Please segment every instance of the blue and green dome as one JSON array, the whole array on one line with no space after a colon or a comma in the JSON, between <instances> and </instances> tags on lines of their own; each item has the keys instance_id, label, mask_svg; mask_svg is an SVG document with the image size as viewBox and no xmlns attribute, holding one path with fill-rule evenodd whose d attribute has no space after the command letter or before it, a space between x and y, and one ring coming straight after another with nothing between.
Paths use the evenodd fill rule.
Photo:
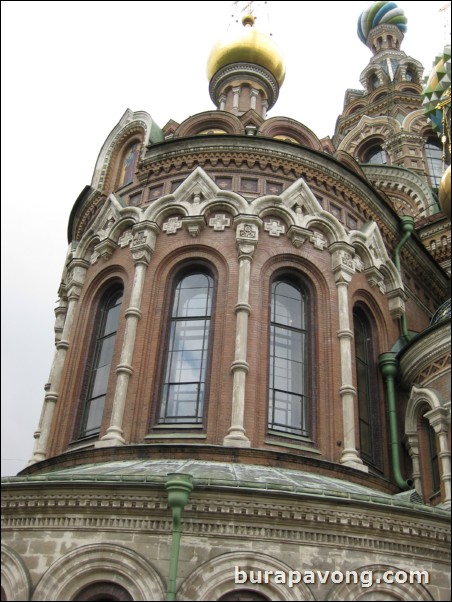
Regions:
<instances>
[{"instance_id":1,"label":"blue and green dome","mask_svg":"<svg viewBox=\"0 0 452 602\"><path fill-rule=\"evenodd\" d=\"M369 8L362 13L358 21L358 35L361 41L366 44L368 35L372 29L382 24L387 24L396 25L402 33L405 33L407 29L407 19L404 13L403 9L399 8L396 3L387 1L377 1Z\"/></svg>"}]
</instances>

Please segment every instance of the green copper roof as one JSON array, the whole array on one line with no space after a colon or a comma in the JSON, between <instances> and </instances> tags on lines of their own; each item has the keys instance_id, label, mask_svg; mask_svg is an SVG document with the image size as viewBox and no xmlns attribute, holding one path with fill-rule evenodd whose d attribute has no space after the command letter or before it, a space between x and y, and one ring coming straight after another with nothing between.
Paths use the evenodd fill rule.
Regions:
<instances>
[{"instance_id":1,"label":"green copper roof","mask_svg":"<svg viewBox=\"0 0 452 602\"><path fill-rule=\"evenodd\" d=\"M446 511L421 504L414 490L396 495L387 494L362 485L351 482L345 478L339 479L303 471L264 466L210 461L188 460L169 460L130 460L87 465L25 477L10 477L2 479L2 484L30 484L42 482L53 483L75 482L80 483L119 483L132 485L147 484L163 485L169 473L182 473L192 475L195 488L211 487L247 491L256 491L272 493L285 493L309 498L313 497L334 500L346 500L379 505L408 508L430 513L444 513Z\"/></svg>"}]
</instances>

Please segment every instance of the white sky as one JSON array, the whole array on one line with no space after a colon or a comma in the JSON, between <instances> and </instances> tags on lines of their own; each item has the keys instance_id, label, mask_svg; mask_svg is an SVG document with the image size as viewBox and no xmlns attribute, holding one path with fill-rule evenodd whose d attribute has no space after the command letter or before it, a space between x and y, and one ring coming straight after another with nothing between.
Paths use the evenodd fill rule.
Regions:
<instances>
[{"instance_id":1,"label":"white sky","mask_svg":"<svg viewBox=\"0 0 452 602\"><path fill-rule=\"evenodd\" d=\"M54 308L67 247L67 225L71 208L84 186L89 184L101 146L126 109L147 111L161 127L171 118L179 122L196 113L212 109L206 75L206 61L213 43L226 31L233 4L227 1L193 2L2 1L2 397L2 475L15 474L25 466L32 453L34 431L37 426L54 352L53 340ZM268 2L272 35L286 57L287 75L277 103L268 116L285 115L304 123L320 137L333 134L335 122L342 109L346 88L361 88L358 77L371 58L371 53L359 40L356 33L357 18L370 2L280 2ZM445 20L439 10L446 1L398 1L408 18L408 30L401 50L420 61L429 73L435 56L445 44Z\"/></svg>"}]
</instances>

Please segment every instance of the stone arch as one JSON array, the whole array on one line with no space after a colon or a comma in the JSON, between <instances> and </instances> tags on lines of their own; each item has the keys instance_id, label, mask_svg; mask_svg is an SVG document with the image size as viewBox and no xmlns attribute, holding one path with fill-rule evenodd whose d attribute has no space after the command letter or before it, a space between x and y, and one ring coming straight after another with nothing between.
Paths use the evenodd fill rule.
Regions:
<instances>
[{"instance_id":1,"label":"stone arch","mask_svg":"<svg viewBox=\"0 0 452 602\"><path fill-rule=\"evenodd\" d=\"M221 111L209 111L200 113L190 117L181 123L175 132L174 137L177 138L197 135L202 131L209 129L219 129L224 130L226 134L235 135L242 135L246 133L243 125L239 119L234 115L230 113Z\"/></svg>"},{"instance_id":2,"label":"stone arch","mask_svg":"<svg viewBox=\"0 0 452 602\"><path fill-rule=\"evenodd\" d=\"M386 574L388 578L392 577L400 571L409 572L405 569L389 565L378 564L364 566L354 569L350 569L357 573L358 578L359 583L343 583L335 585L331 588L325 599L329 602L338 601L369 600L376 600L427 601L432 601L433 598L427 589L421 584L416 583L412 584L407 583L403 584L396 583L386 584L383 578ZM368 576L372 578L371 586L363 587L362 583L367 583ZM367 581L359 581L364 578ZM354 581L353 576L350 580Z\"/></svg>"},{"instance_id":3,"label":"stone arch","mask_svg":"<svg viewBox=\"0 0 452 602\"><path fill-rule=\"evenodd\" d=\"M373 141L382 141L386 140L401 130L401 124L394 118L386 116L372 117L365 115L360 119L358 123L344 138L339 145L338 150L342 150L347 152L354 157L359 160L359 155L362 149Z\"/></svg>"},{"instance_id":4,"label":"stone arch","mask_svg":"<svg viewBox=\"0 0 452 602\"><path fill-rule=\"evenodd\" d=\"M282 117L272 117L264 122L259 132L261 136L273 138L286 135L289 138L294 140L299 144L315 150L321 151L322 149L320 141L314 133L307 127L293 119Z\"/></svg>"},{"instance_id":5,"label":"stone arch","mask_svg":"<svg viewBox=\"0 0 452 602\"><path fill-rule=\"evenodd\" d=\"M291 588L286 585L275 584L274 580L268 579L270 583L253 584L248 581L244 584L235 583L235 567L240 567L236 570L250 571L260 571L263 577L264 571L281 571L286 575L293 569L283 562L268 555L251 551L222 554L202 564L183 582L178 592L178 599L183 601L194 600L217 600L226 593L245 588L260 593L274 600L292 601L299 600L311 600L315 599L307 585L300 583ZM238 577L244 578L242 574L237 573Z\"/></svg>"},{"instance_id":6,"label":"stone arch","mask_svg":"<svg viewBox=\"0 0 452 602\"><path fill-rule=\"evenodd\" d=\"M93 176L91 186L96 189L103 189L108 186L111 178L113 164L115 163L115 159L123 147L135 137L142 143L141 152L141 157L149 143L163 141L163 133L148 113L142 111L134 112L129 109L127 109L104 143L98 157Z\"/></svg>"},{"instance_id":7,"label":"stone arch","mask_svg":"<svg viewBox=\"0 0 452 602\"><path fill-rule=\"evenodd\" d=\"M30 599L31 585L31 578L27 567L19 554L8 546L1 544L1 575L2 589L6 596L6 600L21 600L25 601Z\"/></svg>"},{"instance_id":8,"label":"stone arch","mask_svg":"<svg viewBox=\"0 0 452 602\"><path fill-rule=\"evenodd\" d=\"M53 563L39 581L32 596L32 601L63 600L72 600L79 591L90 584L97 581L113 581L128 591L135 601L141 601L164 600L165 593L163 582L159 574L149 562L136 552L122 546L110 544L91 544L77 548L63 556Z\"/></svg>"},{"instance_id":9,"label":"stone arch","mask_svg":"<svg viewBox=\"0 0 452 602\"><path fill-rule=\"evenodd\" d=\"M420 411L425 405L429 406L431 410L442 407L441 400L436 392L427 388L419 388L414 385L411 391L410 397L407 404L405 415L405 432L408 434L412 434L417 432L417 425Z\"/></svg>"}]
</instances>

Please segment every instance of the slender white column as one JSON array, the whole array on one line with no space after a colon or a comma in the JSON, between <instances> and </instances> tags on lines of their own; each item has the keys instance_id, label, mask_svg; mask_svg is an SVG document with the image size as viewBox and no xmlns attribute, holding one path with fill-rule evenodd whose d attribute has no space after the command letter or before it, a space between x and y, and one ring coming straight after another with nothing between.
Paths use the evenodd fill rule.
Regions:
<instances>
[{"instance_id":1,"label":"slender white column","mask_svg":"<svg viewBox=\"0 0 452 602\"><path fill-rule=\"evenodd\" d=\"M56 404L58 400L60 382L68 348L72 334L74 318L81 290L85 279L88 263L81 259L74 259L70 265L68 279L69 283L67 287L68 291L68 301L67 310L61 337L56 343L56 348L53 362L48 382L45 387L46 392L38 430L34 433L35 443L33 454L28 464L30 465L45 459L47 454L48 441Z\"/></svg>"},{"instance_id":2,"label":"slender white column","mask_svg":"<svg viewBox=\"0 0 452 602\"><path fill-rule=\"evenodd\" d=\"M444 504L450 506L451 502L451 456L448 441L448 412L446 408L442 407L437 407L425 414L425 416L436 433L439 446L438 453L438 457L440 461L440 476L444 489Z\"/></svg>"},{"instance_id":3,"label":"slender white column","mask_svg":"<svg viewBox=\"0 0 452 602\"><path fill-rule=\"evenodd\" d=\"M138 323L141 317L141 304L146 270L155 247L156 235L158 228L155 224L139 224L133 229L134 237L132 245L132 253L135 264L135 272L131 295L130 305L125 314L126 323L120 362L116 368L117 378L110 425L106 433L100 441L96 442L95 447L106 447L122 445L126 443L123 437L123 419L127 397L128 385L133 372L132 360L134 350Z\"/></svg>"},{"instance_id":4,"label":"slender white column","mask_svg":"<svg viewBox=\"0 0 452 602\"><path fill-rule=\"evenodd\" d=\"M410 433L405 436L405 443L409 454L412 461L412 478L414 482L415 489L420 496L423 497L421 474L420 466L419 453L419 439L417 431L416 433Z\"/></svg>"},{"instance_id":5,"label":"slender white column","mask_svg":"<svg viewBox=\"0 0 452 602\"><path fill-rule=\"evenodd\" d=\"M352 259L354 252L354 248L345 243L337 242L331 245L329 249L332 254L333 269L338 293L338 311L339 323L338 336L340 343L340 356L341 378L340 396L342 401L343 423L343 450L340 462L343 464L368 473L368 467L364 465L357 450L356 444L355 411L356 390L353 384L352 355L351 343L353 335L350 325L348 295L348 287L355 272Z\"/></svg>"},{"instance_id":6,"label":"slender white column","mask_svg":"<svg viewBox=\"0 0 452 602\"><path fill-rule=\"evenodd\" d=\"M246 379L249 369L247 360L248 324L251 308L249 303L250 276L252 259L258 240L258 228L262 220L251 216L244 216L236 219L237 231L237 244L239 256L239 268L238 299L235 308L236 320L235 359L231 366L231 372L233 376L232 410L231 425L226 436L223 441L223 445L229 447L250 447L250 442L245 433L244 423L245 409Z\"/></svg>"}]
</instances>

